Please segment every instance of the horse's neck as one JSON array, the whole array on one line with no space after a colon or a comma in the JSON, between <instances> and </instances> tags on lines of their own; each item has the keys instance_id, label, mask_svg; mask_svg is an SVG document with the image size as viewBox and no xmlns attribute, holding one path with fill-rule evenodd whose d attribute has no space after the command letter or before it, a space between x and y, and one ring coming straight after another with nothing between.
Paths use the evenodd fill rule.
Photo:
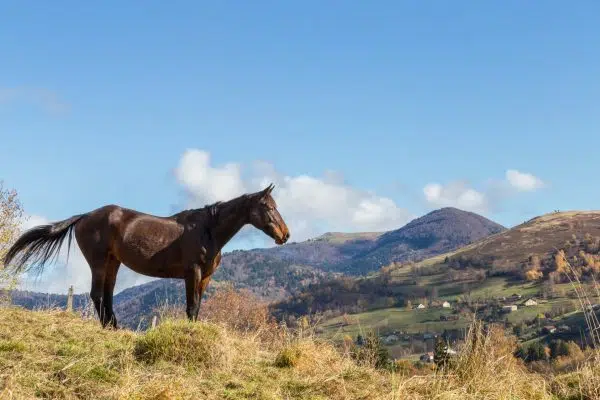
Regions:
<instances>
[{"instance_id":1,"label":"horse's neck","mask_svg":"<svg viewBox=\"0 0 600 400\"><path fill-rule=\"evenodd\" d=\"M230 205L225 205L219 212L214 230L216 248L219 251L232 239L234 235L238 233L241 228L248 223L248 217L246 208L235 204Z\"/></svg>"}]
</instances>

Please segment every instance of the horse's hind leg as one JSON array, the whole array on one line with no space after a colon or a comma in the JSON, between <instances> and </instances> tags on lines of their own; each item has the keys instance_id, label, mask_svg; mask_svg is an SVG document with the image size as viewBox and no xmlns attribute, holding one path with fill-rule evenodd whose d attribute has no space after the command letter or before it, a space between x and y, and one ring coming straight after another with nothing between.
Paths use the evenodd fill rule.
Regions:
<instances>
[{"instance_id":1,"label":"horse's hind leg","mask_svg":"<svg viewBox=\"0 0 600 400\"><path fill-rule=\"evenodd\" d=\"M104 287L106 272L105 265L103 261L102 262L91 260L93 261L87 260L90 265L92 274L90 296L93 302L97 313L104 328L105 324L104 322L105 316L105 310L103 298L104 291Z\"/></svg>"},{"instance_id":2,"label":"horse's hind leg","mask_svg":"<svg viewBox=\"0 0 600 400\"><path fill-rule=\"evenodd\" d=\"M75 227L75 237L82 253L89 265L91 270L91 285L90 296L92 300L103 327L106 327L112 315L112 294L114 287L114 282L113 275L116 277L117 270L120 263L111 253L109 242L110 232L106 222L107 216L104 212L98 212L88 215L88 217ZM108 282L108 286L104 285Z\"/></svg>"},{"instance_id":3,"label":"horse's hind leg","mask_svg":"<svg viewBox=\"0 0 600 400\"><path fill-rule=\"evenodd\" d=\"M104 283L103 297L103 301L105 316L105 320L102 322L104 327L108 324L117 330L117 321L113 309L113 294L117 275L121 262L111 255L106 262L106 271Z\"/></svg>"},{"instance_id":4,"label":"horse's hind leg","mask_svg":"<svg viewBox=\"0 0 600 400\"><path fill-rule=\"evenodd\" d=\"M99 246L86 246L87 243L80 241L80 248L91 269L91 285L90 296L94 304L97 313L103 327L106 327L112 314L112 288L114 288L114 280L111 281L112 274L116 275L116 271L120 263L106 250ZM105 290L107 281L107 277L111 290ZM110 291L110 297L104 294Z\"/></svg>"}]
</instances>

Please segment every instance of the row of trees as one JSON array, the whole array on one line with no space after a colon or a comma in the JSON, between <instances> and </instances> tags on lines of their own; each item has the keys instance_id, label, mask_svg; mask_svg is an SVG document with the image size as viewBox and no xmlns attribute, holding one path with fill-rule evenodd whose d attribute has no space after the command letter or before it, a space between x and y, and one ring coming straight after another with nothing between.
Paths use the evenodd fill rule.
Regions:
<instances>
[{"instance_id":1,"label":"row of trees","mask_svg":"<svg viewBox=\"0 0 600 400\"><path fill-rule=\"evenodd\" d=\"M519 347L516 353L516 356L528 362L541 361L549 361L558 359L561 357L569 357L580 358L583 352L577 343L570 341L565 341L561 339L557 339L545 344L539 341L534 342L528 346L524 347L523 346Z\"/></svg>"}]
</instances>

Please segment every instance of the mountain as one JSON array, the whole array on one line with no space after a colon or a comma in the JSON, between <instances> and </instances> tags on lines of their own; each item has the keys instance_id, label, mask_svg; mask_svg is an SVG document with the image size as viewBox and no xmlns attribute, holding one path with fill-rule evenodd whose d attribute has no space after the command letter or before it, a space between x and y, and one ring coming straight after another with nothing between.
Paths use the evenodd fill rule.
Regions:
<instances>
[{"instance_id":1,"label":"mountain","mask_svg":"<svg viewBox=\"0 0 600 400\"><path fill-rule=\"evenodd\" d=\"M468 212L451 207L447 207L429 213L410 222L400 229L385 233L377 238L372 248L356 257L348 264L341 265L343 272L354 274L358 274L377 269L392 262L419 261L429 257L456 249L478 240L506 230L503 226L475 213Z\"/></svg>"},{"instance_id":2,"label":"mountain","mask_svg":"<svg viewBox=\"0 0 600 400\"><path fill-rule=\"evenodd\" d=\"M341 233L331 232L310 240L265 249L237 250L225 254L209 288L213 289L218 282L231 281L239 288L245 288L266 299L280 300L313 284L333 279L344 274L357 275L368 274L391 262L410 260L416 261L460 247L473 241L501 231L505 228L479 215L452 208L443 208L416 219L400 229L388 232ZM184 302L183 281L163 279L127 289L116 295L114 299L116 313L120 321L130 326L137 325L140 316L149 314L156 305L167 300L178 303ZM66 303L66 299L59 296L55 300ZM43 295L35 297L38 301L45 301ZM28 303L21 297L21 303Z\"/></svg>"},{"instance_id":3,"label":"mountain","mask_svg":"<svg viewBox=\"0 0 600 400\"><path fill-rule=\"evenodd\" d=\"M51 308L65 308L67 303L67 295L48 293L42 293L30 291L13 290L10 294L11 298L11 303L28 309ZM84 308L88 303L90 297L86 294L73 295L73 308L78 309Z\"/></svg>"},{"instance_id":4,"label":"mountain","mask_svg":"<svg viewBox=\"0 0 600 400\"><path fill-rule=\"evenodd\" d=\"M582 282L591 282L600 276L600 211L571 211L546 214L532 219L508 230L501 230L465 246L416 262L401 263L393 262L367 277L343 277L310 285L292 296L274 305L274 311L279 315L302 315L307 313L328 311L357 312L380 308L404 306L408 300L412 302L434 297L445 297L452 298L485 288L488 292L510 296L517 287L526 286L529 294L541 295L564 285L560 290L568 290L569 278L560 272L565 271L565 265L556 262L557 251L562 251ZM434 248L438 242L437 251L446 246L441 238L453 237L454 233L450 229L447 233L441 232L434 241L429 233L433 226L440 226L435 222L437 211L423 218L423 225L417 220L396 232L396 239L393 243L405 243L413 240L413 248L418 248L413 238L423 238L416 243L429 244L425 249ZM480 217L474 216L469 225L476 228ZM379 237L378 242L382 243L393 234L389 233ZM420 226L434 224L426 228L423 235L419 235ZM470 239L463 236L466 231L459 235L457 241ZM408 239L401 239L405 232ZM455 213L453 209L445 213ZM388 248L398 248L390 244Z\"/></svg>"}]
</instances>

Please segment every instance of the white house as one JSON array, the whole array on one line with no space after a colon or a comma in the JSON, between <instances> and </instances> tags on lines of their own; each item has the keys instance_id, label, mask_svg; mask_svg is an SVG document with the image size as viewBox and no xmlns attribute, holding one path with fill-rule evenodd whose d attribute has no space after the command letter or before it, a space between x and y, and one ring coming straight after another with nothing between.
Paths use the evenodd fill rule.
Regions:
<instances>
[{"instance_id":1,"label":"white house","mask_svg":"<svg viewBox=\"0 0 600 400\"><path fill-rule=\"evenodd\" d=\"M451 306L449 302L448 301L444 301L442 304L442 307L445 308L451 308Z\"/></svg>"},{"instance_id":2,"label":"white house","mask_svg":"<svg viewBox=\"0 0 600 400\"><path fill-rule=\"evenodd\" d=\"M525 307L526 306L534 306L538 304L534 299L531 298L524 302Z\"/></svg>"},{"instance_id":3,"label":"white house","mask_svg":"<svg viewBox=\"0 0 600 400\"><path fill-rule=\"evenodd\" d=\"M423 304L421 303L419 304L418 304L416 308L419 309L424 309L427 307Z\"/></svg>"}]
</instances>

